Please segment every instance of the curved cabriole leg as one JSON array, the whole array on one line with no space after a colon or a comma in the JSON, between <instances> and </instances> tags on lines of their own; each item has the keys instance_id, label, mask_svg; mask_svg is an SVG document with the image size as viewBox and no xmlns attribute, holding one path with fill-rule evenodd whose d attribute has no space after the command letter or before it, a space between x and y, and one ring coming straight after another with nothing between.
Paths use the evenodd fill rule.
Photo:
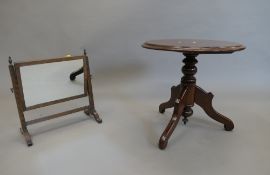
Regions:
<instances>
[{"instance_id":1,"label":"curved cabriole leg","mask_svg":"<svg viewBox=\"0 0 270 175\"><path fill-rule=\"evenodd\" d=\"M93 110L87 109L83 111L85 112L84 113L89 116L92 115L96 121L98 123L102 123L102 119L101 119L96 111L97 110Z\"/></svg>"},{"instance_id":2,"label":"curved cabriole leg","mask_svg":"<svg viewBox=\"0 0 270 175\"><path fill-rule=\"evenodd\" d=\"M161 136L159 142L159 148L163 150L164 149L168 146L167 145L169 139L176 127L181 117L182 111L183 113L184 106L183 102L179 102L181 103L175 103L174 111L171 119Z\"/></svg>"},{"instance_id":3,"label":"curved cabriole leg","mask_svg":"<svg viewBox=\"0 0 270 175\"><path fill-rule=\"evenodd\" d=\"M76 76L83 73L83 67L75 71L70 74L70 79L71 81L75 80Z\"/></svg>"},{"instance_id":4,"label":"curved cabriole leg","mask_svg":"<svg viewBox=\"0 0 270 175\"><path fill-rule=\"evenodd\" d=\"M20 131L21 133L24 137L26 141L27 145L28 146L32 146L33 144L31 138L31 136L26 128L24 129L20 128Z\"/></svg>"},{"instance_id":5,"label":"curved cabriole leg","mask_svg":"<svg viewBox=\"0 0 270 175\"><path fill-rule=\"evenodd\" d=\"M162 134L159 141L159 148L163 150L164 149L168 146L167 145L169 139L176 127L182 115L184 109L186 105L186 99L189 91L189 87L188 86L184 88L181 88L181 91L178 93L180 94L178 98L175 100L174 105L174 109L172 117L170 121L165 129Z\"/></svg>"},{"instance_id":6,"label":"curved cabriole leg","mask_svg":"<svg viewBox=\"0 0 270 175\"><path fill-rule=\"evenodd\" d=\"M170 99L166 102L163 103L159 105L159 111L160 113L164 113L165 111L165 109L170 108L172 108L173 107L178 96L180 91L181 91L181 86L179 85L177 86L172 86L171 89L171 95Z\"/></svg>"},{"instance_id":7,"label":"curved cabriole leg","mask_svg":"<svg viewBox=\"0 0 270 175\"><path fill-rule=\"evenodd\" d=\"M224 116L216 111L215 110L212 105L212 100L214 96L212 93L208 93L204 91L204 90L197 86L196 85L195 99L195 103L199 105L205 111L208 116L217 121L223 124L224 124L224 128L226 131L230 131L233 130L234 126L233 121L228 118Z\"/></svg>"}]
</instances>

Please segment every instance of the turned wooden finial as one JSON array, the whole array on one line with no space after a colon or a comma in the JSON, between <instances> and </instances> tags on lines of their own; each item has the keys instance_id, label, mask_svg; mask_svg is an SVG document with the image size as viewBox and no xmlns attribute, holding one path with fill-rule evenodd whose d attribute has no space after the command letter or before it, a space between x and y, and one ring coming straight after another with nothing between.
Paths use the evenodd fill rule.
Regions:
<instances>
[{"instance_id":1,"label":"turned wooden finial","mask_svg":"<svg viewBox=\"0 0 270 175\"><path fill-rule=\"evenodd\" d=\"M12 64L12 60L10 56L9 57L9 61L8 59L10 66Z\"/></svg>"}]
</instances>

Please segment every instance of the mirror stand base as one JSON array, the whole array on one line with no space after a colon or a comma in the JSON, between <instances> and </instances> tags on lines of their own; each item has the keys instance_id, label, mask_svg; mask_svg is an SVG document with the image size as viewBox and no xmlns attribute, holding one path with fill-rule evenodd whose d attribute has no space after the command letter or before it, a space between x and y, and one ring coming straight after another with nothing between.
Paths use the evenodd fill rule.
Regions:
<instances>
[{"instance_id":1,"label":"mirror stand base","mask_svg":"<svg viewBox=\"0 0 270 175\"><path fill-rule=\"evenodd\" d=\"M29 147L33 145L32 138L31 140L31 135L29 133L27 129L24 129L20 128L20 131L21 133L24 137L27 144L28 147L29 145Z\"/></svg>"},{"instance_id":2,"label":"mirror stand base","mask_svg":"<svg viewBox=\"0 0 270 175\"><path fill-rule=\"evenodd\" d=\"M89 116L92 115L96 121L98 123L102 123L102 119L100 118L98 113L97 113L95 109L86 109L85 108L84 113Z\"/></svg>"}]
</instances>

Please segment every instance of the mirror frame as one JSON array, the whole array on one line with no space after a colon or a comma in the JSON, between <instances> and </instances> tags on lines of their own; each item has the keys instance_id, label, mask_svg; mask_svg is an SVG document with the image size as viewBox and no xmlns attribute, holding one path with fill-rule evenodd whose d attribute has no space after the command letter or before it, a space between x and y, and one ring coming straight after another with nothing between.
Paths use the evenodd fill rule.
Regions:
<instances>
[{"instance_id":1,"label":"mirror frame","mask_svg":"<svg viewBox=\"0 0 270 175\"><path fill-rule=\"evenodd\" d=\"M18 62L12 63L11 57L9 57L9 66L10 74L12 82L12 92L14 92L16 102L21 126L20 130L25 139L28 146L32 146L33 145L32 141L31 136L28 131L27 126L33 124L52 119L80 111L84 111L88 116L92 115L97 122L101 123L102 121L95 109L92 88L91 77L88 57L84 49L84 54L80 56L72 56L56 58L47 59L30 61ZM84 74L84 93L77 95L63 98L33 105L29 106L26 106L25 101L23 90L22 79L21 75L20 68L24 66L30 66L51 63L66 61L78 60L83 59L83 67L82 67ZM28 121L25 120L24 112L27 111L52 105L64 102L81 98L85 97L88 96L89 101L89 105L73 109L59 113L39 118Z\"/></svg>"},{"instance_id":2,"label":"mirror frame","mask_svg":"<svg viewBox=\"0 0 270 175\"><path fill-rule=\"evenodd\" d=\"M59 103L71 100L80 98L85 97L87 96L86 85L87 78L84 75L84 93L82 94L77 95L59 99L46 102L33 105L30 106L26 106L24 93L23 90L21 70L21 67L37 65L51 63L66 61L78 60L82 59L83 61L84 57L82 56L76 56L72 57L57 58L46 60L42 60L26 62L14 63L15 71L15 72L18 78L18 83L20 96L22 97L22 104L24 108L26 111L35 109Z\"/></svg>"}]
</instances>

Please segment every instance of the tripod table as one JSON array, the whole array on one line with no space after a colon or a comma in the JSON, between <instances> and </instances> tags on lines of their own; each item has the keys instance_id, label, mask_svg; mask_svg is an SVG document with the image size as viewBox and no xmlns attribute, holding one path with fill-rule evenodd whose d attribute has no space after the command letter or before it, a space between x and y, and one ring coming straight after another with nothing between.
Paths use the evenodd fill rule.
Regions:
<instances>
[{"instance_id":1,"label":"tripod table","mask_svg":"<svg viewBox=\"0 0 270 175\"><path fill-rule=\"evenodd\" d=\"M159 149L165 149L167 145L169 139L177 125L182 115L184 124L187 124L188 119L193 113L192 107L196 104L200 106L206 113L209 117L223 124L226 131L231 131L234 127L233 121L219 113L213 108L212 104L212 100L214 96L212 93L208 93L196 85L196 79L194 76L197 71L197 67L194 65L198 62L196 58L199 54L227 54L246 49L244 48L246 47L238 43L232 42L223 41L207 40L185 39L172 39L168 40L154 40L145 42L142 47L149 49L178 52L182 53L186 57L183 60L184 65L182 68L183 77L181 79L181 83L176 86L172 86L171 91L171 95L170 99L166 102L160 104L159 109L159 113L164 113L165 109L175 107L170 121L161 136L159 142Z\"/></svg>"}]
</instances>

